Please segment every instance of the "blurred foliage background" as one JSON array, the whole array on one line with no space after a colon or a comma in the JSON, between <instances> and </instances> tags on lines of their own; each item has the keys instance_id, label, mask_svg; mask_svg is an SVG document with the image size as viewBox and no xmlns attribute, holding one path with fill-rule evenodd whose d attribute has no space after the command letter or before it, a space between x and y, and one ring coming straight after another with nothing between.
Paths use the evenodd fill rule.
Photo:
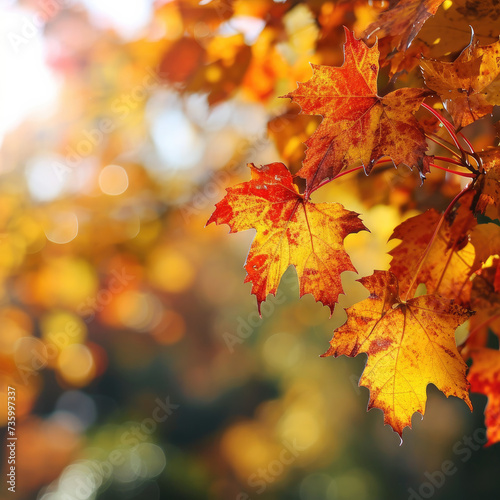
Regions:
<instances>
[{"instance_id":1,"label":"blurred foliage background","mask_svg":"<svg viewBox=\"0 0 500 500\"><path fill-rule=\"evenodd\" d=\"M343 24L361 34L385 5L375 1L174 0L170 1L2 0L0 18L2 74L0 81L0 374L3 402L9 385L16 388L17 440L17 492L11 495L2 483L2 498L53 500L122 499L225 499L363 500L420 498L498 498L499 446L481 450L476 438L483 427L485 398L473 395L474 413L430 387L425 421L415 414L413 430L406 429L402 446L397 435L384 425L381 411L366 412L367 390L356 385L366 359L321 359L333 330L346 319L342 308L367 295L352 272L343 274L346 295L330 320L328 310L307 296L299 301L295 272L288 269L277 295L264 303L260 319L248 284L243 285L243 264L253 233L227 236L227 227L203 227L227 186L248 179L247 161L259 164L282 160L295 172L301 164L305 140L319 123L319 118L299 115L297 107L280 97L311 76L310 63L342 65ZM423 187L415 171L382 167L368 179L362 174L315 192L315 200L339 202L360 213L371 232L347 237L346 246L361 276L389 266L387 239L397 223L431 206L442 210L461 184L442 171L430 174ZM468 130L478 147L492 143L494 128L483 121ZM439 474L444 460L452 460L456 470L441 482ZM7 405L1 404L2 437L6 436ZM404 85L419 84L417 72L402 78ZM391 86L386 71L380 83Z\"/></svg>"}]
</instances>

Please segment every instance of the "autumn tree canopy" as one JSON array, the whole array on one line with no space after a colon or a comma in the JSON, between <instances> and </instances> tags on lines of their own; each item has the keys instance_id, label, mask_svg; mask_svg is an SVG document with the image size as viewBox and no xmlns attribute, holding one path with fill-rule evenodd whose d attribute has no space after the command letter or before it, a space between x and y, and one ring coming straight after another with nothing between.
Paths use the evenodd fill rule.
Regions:
<instances>
[{"instance_id":1,"label":"autumn tree canopy","mask_svg":"<svg viewBox=\"0 0 500 500\"><path fill-rule=\"evenodd\" d=\"M163 0L128 2L9 0L0 6L0 52L6 63L0 83L0 394L15 394L15 405L0 407L1 432L18 436L16 454L19 498L124 498L249 499L264 498L391 500L429 496L427 485L451 455L458 471L434 498L473 498L480 491L498 498L497 459L500 438L500 24L498 0Z\"/></svg>"},{"instance_id":2,"label":"autumn tree canopy","mask_svg":"<svg viewBox=\"0 0 500 500\"><path fill-rule=\"evenodd\" d=\"M289 265L296 267L302 295L308 292L332 310L342 290L340 274L354 269L343 247L344 238L365 228L358 215L337 204L310 202L313 192L345 175L362 170L367 176L376 177L378 168L410 168L423 182L438 169L463 180L443 212L432 208L399 224L391 237L401 242L390 252L392 259L389 271L376 270L374 274L360 279L371 295L346 310L348 321L335 331L325 356L366 354L369 358L359 384L370 388L370 406L384 410L385 420L401 436L416 411L424 415L427 385L432 383L447 396L458 396L472 409L469 394L472 379L473 391L485 393L492 401L487 410L489 445L499 439L500 419L494 409L497 384L493 367L498 351L487 347L487 337L478 334L498 318L499 303L492 304L490 290L479 285L486 275L496 276L491 289L498 293L498 257L500 246L497 238L500 197L498 136L479 147L468 136L475 122L495 124L495 106L499 103L500 45L485 18L475 27L476 10L467 2L454 2L405 0L390 4L358 37L346 27L341 65L312 64L312 76L282 97L300 106L300 114L321 116L320 123L304 142L305 152L301 165L294 175L281 162L252 168L252 180L230 188L208 222L227 223L233 232L254 228L258 231L244 267L260 306L268 294L276 294L279 280ZM434 18L443 18L439 33L469 21L468 42L451 52L445 36L430 40L423 27ZM475 315L482 321L468 321L469 336L455 344L455 329ZM466 360L473 359L468 381Z\"/></svg>"}]
</instances>

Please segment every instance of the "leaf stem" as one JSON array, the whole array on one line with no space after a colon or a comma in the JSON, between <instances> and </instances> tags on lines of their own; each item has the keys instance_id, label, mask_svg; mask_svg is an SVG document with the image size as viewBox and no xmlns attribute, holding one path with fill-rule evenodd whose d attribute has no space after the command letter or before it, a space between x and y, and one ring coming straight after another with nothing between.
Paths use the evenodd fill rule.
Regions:
<instances>
[{"instance_id":1,"label":"leaf stem","mask_svg":"<svg viewBox=\"0 0 500 500\"><path fill-rule=\"evenodd\" d=\"M471 167L473 166L468 167L471 171L477 174L479 174L482 168L482 162L480 157L474 149L471 143L465 136L462 132L459 132L459 135L464 141L467 145L470 151L470 153L466 151L466 155L467 154L473 157L477 165L475 166L478 168Z\"/></svg>"},{"instance_id":2,"label":"leaf stem","mask_svg":"<svg viewBox=\"0 0 500 500\"><path fill-rule=\"evenodd\" d=\"M471 178L475 178L477 174L471 173L461 172L449 169L445 167L443 167L433 163L430 163L430 166L433 167L437 168L441 170L455 174L464 177Z\"/></svg>"},{"instance_id":3,"label":"leaf stem","mask_svg":"<svg viewBox=\"0 0 500 500\"><path fill-rule=\"evenodd\" d=\"M461 151L461 157L462 165L468 169L474 174L478 174L480 172L469 163L468 156L472 156L476 162L478 167L481 165L481 161L478 155L475 151L470 141L466 138L462 132L457 133L451 123L439 113L430 106L422 102L422 106L434 115L445 126L455 145ZM469 150L470 151L465 150L460 144L459 137L465 142Z\"/></svg>"},{"instance_id":4,"label":"leaf stem","mask_svg":"<svg viewBox=\"0 0 500 500\"><path fill-rule=\"evenodd\" d=\"M425 103L422 103L422 106L430 112L444 125L453 141L455 145L463 154L463 158L465 161L465 153L461 145L453 127L449 121L444 118L441 114Z\"/></svg>"},{"instance_id":5,"label":"leaf stem","mask_svg":"<svg viewBox=\"0 0 500 500\"><path fill-rule=\"evenodd\" d=\"M460 160L461 160L461 156L449 147L447 145L443 144L443 142L450 145L452 144L438 136L435 136L435 134L429 135L430 134L425 134L426 137L435 143L447 150L454 156ZM432 136L434 135L435 137Z\"/></svg>"},{"instance_id":6,"label":"leaf stem","mask_svg":"<svg viewBox=\"0 0 500 500\"><path fill-rule=\"evenodd\" d=\"M462 132L459 132L458 134L463 140L467 145L471 153L474 155L476 154L474 149L471 143L465 136Z\"/></svg>"},{"instance_id":7,"label":"leaf stem","mask_svg":"<svg viewBox=\"0 0 500 500\"><path fill-rule=\"evenodd\" d=\"M309 190L309 193L306 189L304 196L306 200L307 201L312 193L323 186L338 178L364 168L362 164L361 166L356 167L346 171L343 171L336 175L335 177L331 178L327 178L325 179L316 186Z\"/></svg>"},{"instance_id":8,"label":"leaf stem","mask_svg":"<svg viewBox=\"0 0 500 500\"><path fill-rule=\"evenodd\" d=\"M341 172L331 179L332 181L350 173L357 171L364 168L364 167L362 164L361 166L355 167L349 170ZM322 182L320 185L323 184Z\"/></svg>"},{"instance_id":9,"label":"leaf stem","mask_svg":"<svg viewBox=\"0 0 500 500\"><path fill-rule=\"evenodd\" d=\"M405 302L407 301L410 293L414 286L423 264L428 255L433 244L440 230L445 219L449 214L454 206L463 195L470 190L471 184L470 182L462 191L460 191L450 203L441 217L433 233L424 253L420 259L417 269L413 277L409 287L406 293Z\"/></svg>"},{"instance_id":10,"label":"leaf stem","mask_svg":"<svg viewBox=\"0 0 500 500\"><path fill-rule=\"evenodd\" d=\"M434 159L454 164L459 166L463 166L461 162L457 160L451 158L439 156L434 156Z\"/></svg>"},{"instance_id":11,"label":"leaf stem","mask_svg":"<svg viewBox=\"0 0 500 500\"><path fill-rule=\"evenodd\" d=\"M307 200L313 192L332 181L351 173L358 171L365 167L361 165L351 169L342 171L333 177L325 179L307 193ZM385 163L392 161L389 157L384 157L375 162L374 166L378 164ZM306 196L306 193L303 195Z\"/></svg>"}]
</instances>

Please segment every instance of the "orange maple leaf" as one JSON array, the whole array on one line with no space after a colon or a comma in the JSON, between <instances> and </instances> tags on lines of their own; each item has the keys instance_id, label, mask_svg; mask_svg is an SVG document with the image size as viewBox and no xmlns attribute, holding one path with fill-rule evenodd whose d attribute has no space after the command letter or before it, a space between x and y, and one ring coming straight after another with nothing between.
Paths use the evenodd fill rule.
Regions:
<instances>
[{"instance_id":1,"label":"orange maple leaf","mask_svg":"<svg viewBox=\"0 0 500 500\"><path fill-rule=\"evenodd\" d=\"M344 249L343 241L346 236L366 229L356 213L346 210L339 203L323 203L315 204L306 200L299 192L288 169L281 163L273 163L259 168L251 163L252 180L227 189L227 196L216 205L216 209L207 223L228 224L233 232L255 228L257 233L249 252L245 266L247 273L246 282L253 282L252 292L256 295L259 307L269 294L275 294L282 275L290 265L295 265L300 285L300 296L311 292L315 299L330 307L332 313L339 294L343 292L340 275L345 271L356 271Z\"/></svg>"},{"instance_id":2,"label":"orange maple leaf","mask_svg":"<svg viewBox=\"0 0 500 500\"><path fill-rule=\"evenodd\" d=\"M380 38L390 36L392 47L400 51L407 50L427 19L436 13L443 0L402 0L395 3L391 3L389 8L380 14L379 18L367 28L366 32L370 34L375 34Z\"/></svg>"},{"instance_id":3,"label":"orange maple leaf","mask_svg":"<svg viewBox=\"0 0 500 500\"><path fill-rule=\"evenodd\" d=\"M471 284L468 278L480 267L481 263L476 257L475 247L469 242L469 233L476 227L477 221L469 209L474 194L471 192L462 198L460 207L445 219L427 254L426 252L442 216L436 210L432 209L408 219L396 227L390 239L398 239L402 242L388 253L392 256L390 271L398 277L401 294L405 296L412 297L418 284L422 283L426 285L427 293L437 293L465 305L469 299ZM417 273L417 280L413 279Z\"/></svg>"},{"instance_id":4,"label":"orange maple leaf","mask_svg":"<svg viewBox=\"0 0 500 500\"><path fill-rule=\"evenodd\" d=\"M470 241L475 249L476 257L476 261L475 265L484 264L491 256L500 255L500 226L495 223L485 223L481 224L478 224L473 230L470 235ZM496 282L494 286L495 291L500 291L500 283Z\"/></svg>"},{"instance_id":5,"label":"orange maple leaf","mask_svg":"<svg viewBox=\"0 0 500 500\"><path fill-rule=\"evenodd\" d=\"M188 83L198 70L200 65L204 64L204 60L207 55L201 45L196 40L186 37L179 39L168 48L161 59L158 70L158 74L169 83L174 84L184 84Z\"/></svg>"},{"instance_id":6,"label":"orange maple leaf","mask_svg":"<svg viewBox=\"0 0 500 500\"><path fill-rule=\"evenodd\" d=\"M480 272L474 279L472 283L471 296L471 307L476 313L470 322L470 333L467 343L469 346L482 347L486 345L488 338L488 332L490 328L500 339L500 293L496 286L497 285L500 270L499 259L494 259L491 266L483 268ZM500 241L500 228L493 224L487 224L483 226L491 226L488 236L493 240ZM500 246L494 254L500 253Z\"/></svg>"},{"instance_id":7,"label":"orange maple leaf","mask_svg":"<svg viewBox=\"0 0 500 500\"><path fill-rule=\"evenodd\" d=\"M420 64L426 85L439 94L446 109L453 118L456 127L463 127L470 124L493 111L493 105L500 104L500 83L495 81L500 74L500 41L489 45L480 46L473 32L470 43L460 54L454 62L444 62L432 59L423 59Z\"/></svg>"},{"instance_id":8,"label":"orange maple leaf","mask_svg":"<svg viewBox=\"0 0 500 500\"><path fill-rule=\"evenodd\" d=\"M303 165L297 174L306 180L310 190L326 179L332 178L346 166L359 161L364 165L366 173L370 172L375 162L383 156L389 156L396 165L403 163L411 167L417 165L423 174L428 171L428 158L424 158L427 147L424 134L413 115L429 92L423 89L409 88L399 89L383 97L377 96L377 79L379 68L379 52L376 44L370 48L363 41L356 39L350 31L345 28L346 38L344 49L345 59L342 67L312 65L313 75L309 82L299 83L297 89L284 96L301 106L301 113L323 116L323 120L312 136L306 141L307 149Z\"/></svg>"},{"instance_id":9,"label":"orange maple leaf","mask_svg":"<svg viewBox=\"0 0 500 500\"><path fill-rule=\"evenodd\" d=\"M485 422L487 429L487 442L485 447L500 441L500 351L487 348L475 349L470 352L473 362L468 375L471 391L483 394L488 397L488 401L485 411Z\"/></svg>"},{"instance_id":10,"label":"orange maple leaf","mask_svg":"<svg viewBox=\"0 0 500 500\"><path fill-rule=\"evenodd\" d=\"M474 187L478 194L478 199L476 209L478 212L483 213L493 219L500 218L500 147L493 147L477 153L484 171L479 177Z\"/></svg>"},{"instance_id":11,"label":"orange maple leaf","mask_svg":"<svg viewBox=\"0 0 500 500\"><path fill-rule=\"evenodd\" d=\"M345 355L353 357L360 353L367 353L368 360L359 384L370 389L369 409L375 407L384 410L384 422L390 425L401 437L404 427L411 426L411 417L416 411L424 415L425 410L427 385L432 383L447 396L453 395L463 399L472 410L466 377L467 367L456 347L454 333L456 328L471 316L471 312L439 296L425 295L404 302L400 301L397 278L388 271L376 271L373 275L358 280L370 291L369 297L346 310L348 318L346 323L335 331L328 351L322 356L336 356Z\"/></svg>"}]
</instances>

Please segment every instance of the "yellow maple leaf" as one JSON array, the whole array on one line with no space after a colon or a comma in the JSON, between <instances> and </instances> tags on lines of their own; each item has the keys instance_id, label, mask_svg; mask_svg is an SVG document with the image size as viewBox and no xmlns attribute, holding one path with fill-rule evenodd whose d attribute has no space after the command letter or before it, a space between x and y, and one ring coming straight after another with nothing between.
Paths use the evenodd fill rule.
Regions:
<instances>
[{"instance_id":1,"label":"yellow maple leaf","mask_svg":"<svg viewBox=\"0 0 500 500\"><path fill-rule=\"evenodd\" d=\"M436 293L454 300L465 306L469 299L471 285L470 276L480 267L481 263L476 257L475 247L469 242L469 235L478 223L469 209L474 194L472 192L464 196L458 209L445 218L437 235L433 240L434 233L441 219L441 215L436 210L432 209L408 219L396 227L390 239L398 239L402 242L388 253L392 256L390 271L398 277L400 290L403 296L413 296L417 285L421 283L425 284L428 293ZM426 254L428 246L431 242L430 251ZM413 279L417 273L417 280Z\"/></svg>"},{"instance_id":2,"label":"yellow maple leaf","mask_svg":"<svg viewBox=\"0 0 500 500\"><path fill-rule=\"evenodd\" d=\"M375 407L384 410L384 419L401 437L404 428L411 425L411 417L416 411L424 415L427 396L426 391L427 385L432 383L448 397L452 395L463 399L472 410L466 377L466 365L457 350L454 334L456 328L471 316L471 312L439 296L425 295L404 302L400 301L397 278L391 273L386 271L377 271L372 275L359 280L370 292L369 297L346 310L348 317L347 322L335 331L328 351L322 356L336 356L345 355L353 357L360 353L367 353L368 360L359 384L370 389L369 408Z\"/></svg>"}]
</instances>

